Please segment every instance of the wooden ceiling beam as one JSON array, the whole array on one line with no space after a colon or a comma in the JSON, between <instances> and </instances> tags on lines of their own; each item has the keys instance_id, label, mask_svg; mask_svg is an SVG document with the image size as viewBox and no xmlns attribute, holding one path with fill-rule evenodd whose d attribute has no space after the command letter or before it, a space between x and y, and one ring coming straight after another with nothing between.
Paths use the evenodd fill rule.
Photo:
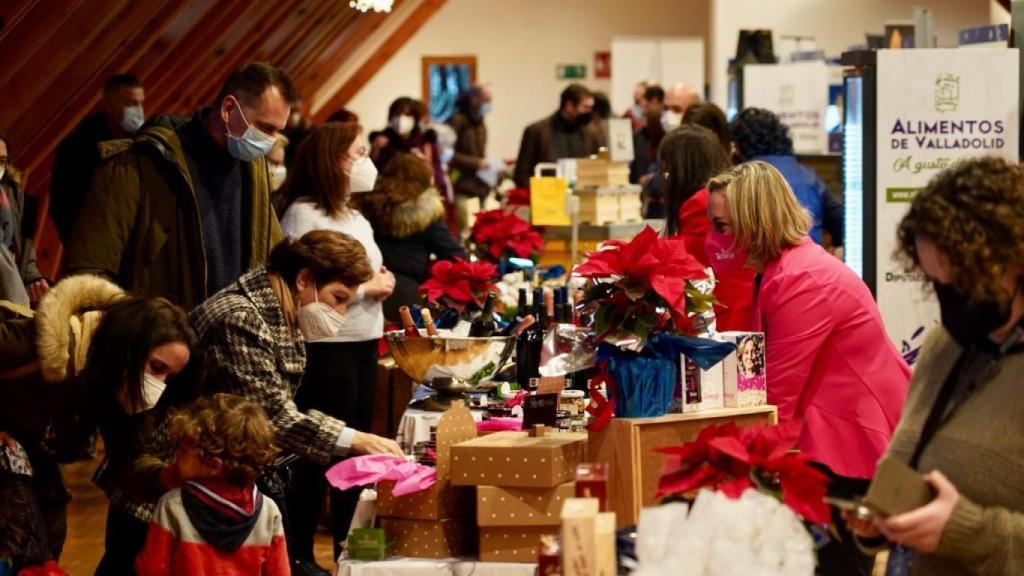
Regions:
<instances>
[{"instance_id":1,"label":"wooden ceiling beam","mask_svg":"<svg viewBox=\"0 0 1024 576\"><path fill-rule=\"evenodd\" d=\"M219 5L208 18L201 20L194 30L190 30L181 50L168 61L170 65L162 70L153 70L152 80L146 84L148 107L155 112L164 113L187 113L188 109L174 108L176 90L183 83L191 81L191 73L199 63L208 58L218 47L218 41L233 24L245 18L255 3L244 0L228 0Z\"/></svg>"},{"instance_id":2,"label":"wooden ceiling beam","mask_svg":"<svg viewBox=\"0 0 1024 576\"><path fill-rule=\"evenodd\" d=\"M352 97L362 89L365 85L422 26L445 4L446 0L423 0L339 89L335 94L326 101L314 115L314 121L323 122L333 111L345 106Z\"/></svg>"},{"instance_id":3,"label":"wooden ceiling beam","mask_svg":"<svg viewBox=\"0 0 1024 576\"><path fill-rule=\"evenodd\" d=\"M72 0L63 4L56 2L45 2L22 14L18 27L8 26L6 32L0 41L0 54L4 54L5 65L0 67L0 87L9 86L11 80L41 48L49 43L52 37L59 39L64 38L56 33L80 8L84 0Z\"/></svg>"},{"instance_id":4,"label":"wooden ceiling beam","mask_svg":"<svg viewBox=\"0 0 1024 576\"><path fill-rule=\"evenodd\" d=\"M304 3L293 11L289 19L290 25L282 26L274 32L267 42L261 46L257 58L261 60L280 67L284 58L314 30L325 16L336 5L332 2L314 1L310 0Z\"/></svg>"},{"instance_id":5,"label":"wooden ceiling beam","mask_svg":"<svg viewBox=\"0 0 1024 576\"><path fill-rule=\"evenodd\" d=\"M204 21L214 17L214 11L220 10L220 0L189 0L186 9L166 28L164 32L138 60L131 69L139 78L144 87L149 90L151 81L155 82L155 78L163 76L171 63L179 57L184 50L183 44L190 41L192 31L197 28L201 28ZM148 101L146 107L150 107Z\"/></svg>"},{"instance_id":6,"label":"wooden ceiling beam","mask_svg":"<svg viewBox=\"0 0 1024 576\"><path fill-rule=\"evenodd\" d=\"M311 37L311 42L307 43L302 50L296 50L293 57L283 63L284 67L292 74L294 78L299 76L315 62L325 50L359 18L359 13L347 6L339 6L335 13L331 15L331 19L319 26L319 33Z\"/></svg>"},{"instance_id":7,"label":"wooden ceiling beam","mask_svg":"<svg viewBox=\"0 0 1024 576\"><path fill-rule=\"evenodd\" d=\"M256 52L256 48L267 34L285 13L302 0L292 0L272 3L260 3L260 9L249 18L250 25L234 30L232 36L223 43L224 51L218 58L207 62L203 68L193 73L188 84L189 88L176 102L187 110L192 110L201 105L210 103L229 74L245 63L252 60Z\"/></svg>"},{"instance_id":8,"label":"wooden ceiling beam","mask_svg":"<svg viewBox=\"0 0 1024 576\"><path fill-rule=\"evenodd\" d=\"M344 63L384 22L387 15L382 13L367 13L358 15L353 24L345 28L335 41L325 49L320 59L308 67L296 73L296 81L299 85L300 90L312 92ZM396 9L402 0L398 0L395 4Z\"/></svg>"},{"instance_id":9,"label":"wooden ceiling beam","mask_svg":"<svg viewBox=\"0 0 1024 576\"><path fill-rule=\"evenodd\" d=\"M39 114L23 115L11 128L12 138L24 147L31 163L24 167L28 170L35 168L45 155L51 152L62 137L87 113L99 102L102 86L108 76L134 64L187 5L188 0L175 0L164 2L131 2L127 10L89 44L31 107Z\"/></svg>"},{"instance_id":10,"label":"wooden ceiling beam","mask_svg":"<svg viewBox=\"0 0 1024 576\"><path fill-rule=\"evenodd\" d=\"M39 0L7 0L0 8L0 16L3 22L3 27L0 31L0 42L2 42L10 32L18 26L25 17L35 7Z\"/></svg>"}]
</instances>

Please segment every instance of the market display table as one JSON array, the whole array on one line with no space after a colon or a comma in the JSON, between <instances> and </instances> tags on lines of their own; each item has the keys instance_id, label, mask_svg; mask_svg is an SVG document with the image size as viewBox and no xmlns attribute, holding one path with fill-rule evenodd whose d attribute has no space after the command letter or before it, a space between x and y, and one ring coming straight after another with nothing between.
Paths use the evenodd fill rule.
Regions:
<instances>
[{"instance_id":1,"label":"market display table","mask_svg":"<svg viewBox=\"0 0 1024 576\"><path fill-rule=\"evenodd\" d=\"M408 408L403 414L399 423L396 440L406 453L411 453L416 443L429 441L431 428L436 427L443 413L418 409ZM474 420L479 421L483 420L483 411L477 410L471 410Z\"/></svg>"},{"instance_id":2,"label":"market display table","mask_svg":"<svg viewBox=\"0 0 1024 576\"><path fill-rule=\"evenodd\" d=\"M471 559L452 559L436 560L428 559L396 558L383 561L368 562L340 559L337 566L336 576L534 576L537 565L531 564L478 562Z\"/></svg>"},{"instance_id":3,"label":"market display table","mask_svg":"<svg viewBox=\"0 0 1024 576\"><path fill-rule=\"evenodd\" d=\"M714 409L682 414L674 414L653 418L613 418L604 430L589 433L588 459L593 462L602 462L608 464L608 492L609 506L616 514L619 527L637 524L641 508L657 504L655 496L665 455L654 451L659 448L677 446L695 439L699 431L708 425L734 422L740 426L760 424L773 425L777 423L777 409L774 405L758 407Z\"/></svg>"}]
</instances>

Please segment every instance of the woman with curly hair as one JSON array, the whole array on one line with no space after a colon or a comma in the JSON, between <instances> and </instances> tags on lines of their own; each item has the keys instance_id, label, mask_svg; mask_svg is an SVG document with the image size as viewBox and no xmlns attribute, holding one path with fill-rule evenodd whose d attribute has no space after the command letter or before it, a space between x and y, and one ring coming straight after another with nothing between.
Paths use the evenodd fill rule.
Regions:
<instances>
[{"instance_id":1,"label":"woman with curly hair","mask_svg":"<svg viewBox=\"0 0 1024 576\"><path fill-rule=\"evenodd\" d=\"M400 323L398 308L418 303L418 287L428 278L432 256L439 260L448 260L466 256L464 249L452 235L445 222L445 207L441 196L433 185L429 166L413 155L401 153L395 156L384 170L374 192L358 197L358 209L372 225L376 242L383 256L383 265L395 275L395 291L383 304L385 318L396 324Z\"/></svg>"},{"instance_id":2,"label":"woman with curly hair","mask_svg":"<svg viewBox=\"0 0 1024 576\"><path fill-rule=\"evenodd\" d=\"M758 160L768 163L778 170L789 184L801 205L809 212L812 218L812 224L809 234L816 243L823 244L822 231L827 232L831 237L832 247L837 248L843 246L843 205L829 193L824 184L812 170L800 164L795 156L793 144L789 129L773 112L759 108L746 108L729 125L729 136L734 147L733 157L737 163Z\"/></svg>"},{"instance_id":3,"label":"woman with curly hair","mask_svg":"<svg viewBox=\"0 0 1024 576\"><path fill-rule=\"evenodd\" d=\"M760 274L753 314L753 330L764 332L768 402L778 407L779 422L801 422L796 446L831 478L830 490L834 495L851 497L863 494L879 460L886 450L900 416L911 371L887 335L880 313L867 287L851 269L809 239L810 219L779 172L765 162L751 161L729 169L709 181L708 215L712 226L705 247L717 276L747 267ZM822 574L871 574L874 559L859 552L837 514L835 520L841 536L819 550L818 559Z\"/></svg>"},{"instance_id":4,"label":"woman with curly hair","mask_svg":"<svg viewBox=\"0 0 1024 576\"><path fill-rule=\"evenodd\" d=\"M1024 399L1019 391L1024 368L1024 252L1024 169L1001 159L983 158L962 162L940 173L916 196L898 228L899 251L910 269L918 271L931 283L940 305L942 326L931 329L916 366L905 411L887 454L923 474L936 493L934 500L915 511L856 524L861 537L882 537L902 547L890 554L891 562L912 560L912 575L1024 574L1024 492L1020 491L1021 463L1024 459Z\"/></svg>"}]
</instances>

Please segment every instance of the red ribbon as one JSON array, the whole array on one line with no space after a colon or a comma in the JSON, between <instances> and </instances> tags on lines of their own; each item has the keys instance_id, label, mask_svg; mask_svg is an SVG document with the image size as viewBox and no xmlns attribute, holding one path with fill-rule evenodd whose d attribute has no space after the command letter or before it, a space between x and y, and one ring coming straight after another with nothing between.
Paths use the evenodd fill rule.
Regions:
<instances>
[{"instance_id":1,"label":"red ribbon","mask_svg":"<svg viewBox=\"0 0 1024 576\"><path fill-rule=\"evenodd\" d=\"M607 426L614 415L616 391L614 380L605 370L604 362L600 365L601 372L588 382L590 402L585 410L593 417L587 427L588 431L601 431ZM604 384L608 394L606 398L600 391L599 384Z\"/></svg>"}]
</instances>

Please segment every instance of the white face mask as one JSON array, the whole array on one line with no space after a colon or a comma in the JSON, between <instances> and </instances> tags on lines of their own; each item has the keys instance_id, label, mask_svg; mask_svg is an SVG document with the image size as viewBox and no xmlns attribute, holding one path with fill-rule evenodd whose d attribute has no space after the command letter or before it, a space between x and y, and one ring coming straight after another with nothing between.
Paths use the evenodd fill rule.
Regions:
<instances>
[{"instance_id":1,"label":"white face mask","mask_svg":"<svg viewBox=\"0 0 1024 576\"><path fill-rule=\"evenodd\" d=\"M287 176L287 169L285 165L277 165L271 164L269 167L271 179L271 186L274 191L278 190L284 182Z\"/></svg>"},{"instance_id":2,"label":"white face mask","mask_svg":"<svg viewBox=\"0 0 1024 576\"><path fill-rule=\"evenodd\" d=\"M144 371L142 375L142 388L141 395L142 405L131 413L141 413L153 409L161 398L166 388L166 383L160 380L156 377Z\"/></svg>"},{"instance_id":3,"label":"white face mask","mask_svg":"<svg viewBox=\"0 0 1024 576\"><path fill-rule=\"evenodd\" d=\"M134 133L140 129L144 123L144 111L141 105L126 106L122 112L121 126L126 131L130 133Z\"/></svg>"},{"instance_id":4,"label":"white face mask","mask_svg":"<svg viewBox=\"0 0 1024 576\"><path fill-rule=\"evenodd\" d=\"M242 161L250 162L265 156L271 149L275 143L275 139L252 126L245 117L239 103L236 108L247 128L241 137L235 137L227 130L227 145L229 153L235 158Z\"/></svg>"},{"instance_id":5,"label":"white face mask","mask_svg":"<svg viewBox=\"0 0 1024 576\"><path fill-rule=\"evenodd\" d=\"M373 190L378 172L376 167L368 156L363 156L354 162L350 171L347 175L349 179L349 193L358 193L369 192Z\"/></svg>"},{"instance_id":6,"label":"white face mask","mask_svg":"<svg viewBox=\"0 0 1024 576\"><path fill-rule=\"evenodd\" d=\"M317 341L332 337L340 331L343 325L345 316L326 304L320 303L318 299L318 289L314 282L314 293L315 301L299 308L296 312L296 317L300 330L307 341Z\"/></svg>"},{"instance_id":7,"label":"white face mask","mask_svg":"<svg viewBox=\"0 0 1024 576\"><path fill-rule=\"evenodd\" d=\"M392 119L391 124L392 129L400 135L403 136L410 134L416 125L415 119L409 115L401 115Z\"/></svg>"},{"instance_id":8,"label":"white face mask","mask_svg":"<svg viewBox=\"0 0 1024 576\"><path fill-rule=\"evenodd\" d=\"M6 172L6 167L2 167L4 168L0 168L0 180L2 180Z\"/></svg>"},{"instance_id":9,"label":"white face mask","mask_svg":"<svg viewBox=\"0 0 1024 576\"><path fill-rule=\"evenodd\" d=\"M682 122L683 114L669 110L664 112L661 119L663 128L668 132L670 132L676 128L680 127Z\"/></svg>"}]
</instances>

